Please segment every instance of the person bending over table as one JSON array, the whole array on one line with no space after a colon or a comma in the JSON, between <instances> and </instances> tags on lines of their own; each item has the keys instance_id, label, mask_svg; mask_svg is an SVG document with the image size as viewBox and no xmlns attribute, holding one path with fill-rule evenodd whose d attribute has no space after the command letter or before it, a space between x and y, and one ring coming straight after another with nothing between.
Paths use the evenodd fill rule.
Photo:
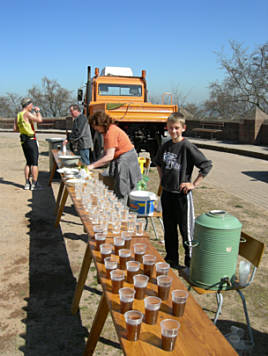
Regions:
<instances>
[{"instance_id":1,"label":"person bending over table","mask_svg":"<svg viewBox=\"0 0 268 356\"><path fill-rule=\"evenodd\" d=\"M128 195L135 187L138 181L142 178L136 151L128 136L124 131L114 124L111 117L102 111L98 111L89 119L92 126L95 130L103 135L104 139L104 153L103 157L88 166L88 169L92 169L104 166L105 165L110 162L109 175L114 178L114 190L117 197L127 206Z\"/></svg>"}]
</instances>

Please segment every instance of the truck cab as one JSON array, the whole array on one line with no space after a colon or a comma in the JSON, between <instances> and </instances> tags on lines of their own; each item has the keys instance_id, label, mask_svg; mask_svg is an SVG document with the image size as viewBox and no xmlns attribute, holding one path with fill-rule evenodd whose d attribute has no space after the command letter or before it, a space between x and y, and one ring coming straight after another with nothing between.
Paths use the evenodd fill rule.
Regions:
<instances>
[{"instance_id":1,"label":"truck cab","mask_svg":"<svg viewBox=\"0 0 268 356\"><path fill-rule=\"evenodd\" d=\"M146 71L142 70L141 76L134 76L130 68L120 67L105 67L100 74L99 68L95 68L95 74L91 79L91 67L88 67L88 77L86 93L84 101L85 113L87 116L91 116L97 111L105 111L114 121L121 128L128 134L138 152L145 150L150 152L151 156L155 155L161 143L161 137L164 136L167 118L172 113L179 110L177 105L172 105L172 97L170 105L148 103L148 98L146 78ZM95 156L99 156L101 152L102 139L96 131L93 135L94 143Z\"/></svg>"}]
</instances>

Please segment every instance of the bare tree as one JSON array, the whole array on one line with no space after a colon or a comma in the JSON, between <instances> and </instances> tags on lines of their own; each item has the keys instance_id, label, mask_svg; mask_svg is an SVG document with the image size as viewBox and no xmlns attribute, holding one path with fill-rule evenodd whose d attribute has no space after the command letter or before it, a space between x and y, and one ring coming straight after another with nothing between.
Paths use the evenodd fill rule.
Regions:
<instances>
[{"instance_id":1,"label":"bare tree","mask_svg":"<svg viewBox=\"0 0 268 356\"><path fill-rule=\"evenodd\" d=\"M72 92L60 86L60 84L55 80L51 80L46 77L42 78L42 87L33 86L32 88L28 90L28 94L33 100L35 104L39 106L44 117L50 117L65 116L68 110L68 106L76 100L72 97Z\"/></svg>"},{"instance_id":2,"label":"bare tree","mask_svg":"<svg viewBox=\"0 0 268 356\"><path fill-rule=\"evenodd\" d=\"M18 111L19 111L21 107L20 100L21 102L21 97L18 95L14 93L7 93L6 96L1 96L0 99L0 116L5 117L15 117Z\"/></svg>"},{"instance_id":3,"label":"bare tree","mask_svg":"<svg viewBox=\"0 0 268 356\"><path fill-rule=\"evenodd\" d=\"M161 99L160 95L149 95L149 99L148 97L149 102L151 102L153 104L159 104L161 103Z\"/></svg>"},{"instance_id":4,"label":"bare tree","mask_svg":"<svg viewBox=\"0 0 268 356\"><path fill-rule=\"evenodd\" d=\"M174 104L178 105L179 108L187 104L186 103L186 102L188 95L189 97L190 91L187 93L186 94L182 92L179 88L179 86L175 86L177 87L173 87L171 91L173 101L173 105Z\"/></svg>"},{"instance_id":5,"label":"bare tree","mask_svg":"<svg viewBox=\"0 0 268 356\"><path fill-rule=\"evenodd\" d=\"M235 114L239 115L251 109L256 106L265 112L268 112L268 43L266 43L251 53L247 53L247 49L244 49L240 43L231 40L230 44L232 51L232 58L227 58L222 52L217 54L222 68L225 72L226 76L222 83L214 82L210 84L210 98L205 104L207 110L213 115L225 117Z\"/></svg>"}]
</instances>

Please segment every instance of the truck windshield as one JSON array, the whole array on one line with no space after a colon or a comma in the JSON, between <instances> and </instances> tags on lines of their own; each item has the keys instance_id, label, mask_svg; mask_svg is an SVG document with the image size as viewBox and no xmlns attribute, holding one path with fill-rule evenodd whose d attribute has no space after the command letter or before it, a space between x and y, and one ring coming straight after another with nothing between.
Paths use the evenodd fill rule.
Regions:
<instances>
[{"instance_id":1,"label":"truck windshield","mask_svg":"<svg viewBox=\"0 0 268 356\"><path fill-rule=\"evenodd\" d=\"M130 96L141 97L142 95L142 86L140 85L126 85L120 84L122 85L114 84L99 84L98 89L99 95L104 96Z\"/></svg>"}]
</instances>

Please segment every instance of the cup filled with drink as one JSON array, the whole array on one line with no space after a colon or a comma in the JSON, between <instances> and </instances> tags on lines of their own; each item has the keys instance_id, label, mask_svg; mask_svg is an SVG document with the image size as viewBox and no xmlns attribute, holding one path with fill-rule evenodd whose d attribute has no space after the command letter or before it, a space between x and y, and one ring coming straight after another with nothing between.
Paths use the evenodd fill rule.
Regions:
<instances>
[{"instance_id":1,"label":"cup filled with drink","mask_svg":"<svg viewBox=\"0 0 268 356\"><path fill-rule=\"evenodd\" d=\"M166 351L173 351L174 349L178 333L179 327L180 329L180 324L177 320L171 319L165 319L160 322L162 341L162 349Z\"/></svg>"},{"instance_id":2,"label":"cup filled with drink","mask_svg":"<svg viewBox=\"0 0 268 356\"><path fill-rule=\"evenodd\" d=\"M143 318L143 314L140 311L136 310L130 310L125 313L124 316L126 324L126 338L131 341L137 341L139 338L141 327L142 322Z\"/></svg>"},{"instance_id":3,"label":"cup filled with drink","mask_svg":"<svg viewBox=\"0 0 268 356\"><path fill-rule=\"evenodd\" d=\"M106 276L109 280L110 278L110 272L113 270L117 269L118 265L118 261L116 257L114 256L109 256L111 257L106 257L104 260L104 262L106 270Z\"/></svg>"},{"instance_id":4,"label":"cup filled with drink","mask_svg":"<svg viewBox=\"0 0 268 356\"><path fill-rule=\"evenodd\" d=\"M125 287L119 289L120 305L120 312L123 314L128 311L132 309L135 294L135 290L131 288Z\"/></svg>"},{"instance_id":5,"label":"cup filled with drink","mask_svg":"<svg viewBox=\"0 0 268 356\"><path fill-rule=\"evenodd\" d=\"M173 315L177 316L178 317L182 317L184 313L185 308L187 299L189 294L187 291L183 290L173 290L172 293L172 303Z\"/></svg>"},{"instance_id":6,"label":"cup filled with drink","mask_svg":"<svg viewBox=\"0 0 268 356\"><path fill-rule=\"evenodd\" d=\"M119 250L119 267L121 270L125 270L126 268L126 264L131 258L131 251L128 249L124 249L124 248Z\"/></svg>"},{"instance_id":7,"label":"cup filled with drink","mask_svg":"<svg viewBox=\"0 0 268 356\"><path fill-rule=\"evenodd\" d=\"M105 243L106 239L106 234L104 234L100 232L99 233L95 233L96 249L98 252L100 249L100 245Z\"/></svg>"},{"instance_id":8,"label":"cup filled with drink","mask_svg":"<svg viewBox=\"0 0 268 356\"><path fill-rule=\"evenodd\" d=\"M133 277L134 283L134 287L136 292L135 297L137 299L144 299L145 294L149 279L149 277L145 275L141 274L138 274Z\"/></svg>"},{"instance_id":9,"label":"cup filled with drink","mask_svg":"<svg viewBox=\"0 0 268 356\"><path fill-rule=\"evenodd\" d=\"M156 270L156 276L163 275L168 275L168 273L170 269L170 265L168 263L164 262L158 262L155 264Z\"/></svg>"},{"instance_id":10,"label":"cup filled with drink","mask_svg":"<svg viewBox=\"0 0 268 356\"><path fill-rule=\"evenodd\" d=\"M112 293L114 294L118 294L120 288L123 288L124 278L125 280L125 275L124 271L117 269L115 269L110 272L112 287Z\"/></svg>"},{"instance_id":11,"label":"cup filled with drink","mask_svg":"<svg viewBox=\"0 0 268 356\"><path fill-rule=\"evenodd\" d=\"M138 274L139 274L140 268L140 262L136 261L129 261L126 263L127 273L127 279L126 279L128 283L133 283L133 277Z\"/></svg>"},{"instance_id":12,"label":"cup filled with drink","mask_svg":"<svg viewBox=\"0 0 268 356\"><path fill-rule=\"evenodd\" d=\"M141 263L143 263L143 255L145 254L147 247L145 243L136 243L135 245L134 243L134 248L135 260Z\"/></svg>"},{"instance_id":13,"label":"cup filled with drink","mask_svg":"<svg viewBox=\"0 0 268 356\"><path fill-rule=\"evenodd\" d=\"M125 240L123 238L119 237L114 237L114 242L115 254L118 255L119 255L119 251L122 247L123 249L125 245Z\"/></svg>"},{"instance_id":14,"label":"cup filled with drink","mask_svg":"<svg viewBox=\"0 0 268 356\"><path fill-rule=\"evenodd\" d=\"M158 297L162 299L162 300L166 300L169 298L169 294L172 282L172 278L169 276L163 275L161 275L157 277L158 293Z\"/></svg>"},{"instance_id":15,"label":"cup filled with drink","mask_svg":"<svg viewBox=\"0 0 268 356\"><path fill-rule=\"evenodd\" d=\"M122 231L121 236L124 239L125 243L124 247L128 249L130 249L132 237L133 233L128 231Z\"/></svg>"},{"instance_id":16,"label":"cup filled with drink","mask_svg":"<svg viewBox=\"0 0 268 356\"><path fill-rule=\"evenodd\" d=\"M154 267L156 260L156 256L149 254L145 254L147 255L143 255L143 259L144 273L146 275L150 278L152 278Z\"/></svg>"},{"instance_id":17,"label":"cup filled with drink","mask_svg":"<svg viewBox=\"0 0 268 356\"><path fill-rule=\"evenodd\" d=\"M153 325L154 324L156 324L158 316L158 312L160 308L161 304L161 300L159 297L153 296L149 296L144 299L145 313L145 317L144 319L145 323Z\"/></svg>"},{"instance_id":18,"label":"cup filled with drink","mask_svg":"<svg viewBox=\"0 0 268 356\"><path fill-rule=\"evenodd\" d=\"M113 246L111 244L105 243L103 244L101 244L100 247L101 259L102 263L104 263L104 259L107 257L111 256L113 250Z\"/></svg>"}]
</instances>

